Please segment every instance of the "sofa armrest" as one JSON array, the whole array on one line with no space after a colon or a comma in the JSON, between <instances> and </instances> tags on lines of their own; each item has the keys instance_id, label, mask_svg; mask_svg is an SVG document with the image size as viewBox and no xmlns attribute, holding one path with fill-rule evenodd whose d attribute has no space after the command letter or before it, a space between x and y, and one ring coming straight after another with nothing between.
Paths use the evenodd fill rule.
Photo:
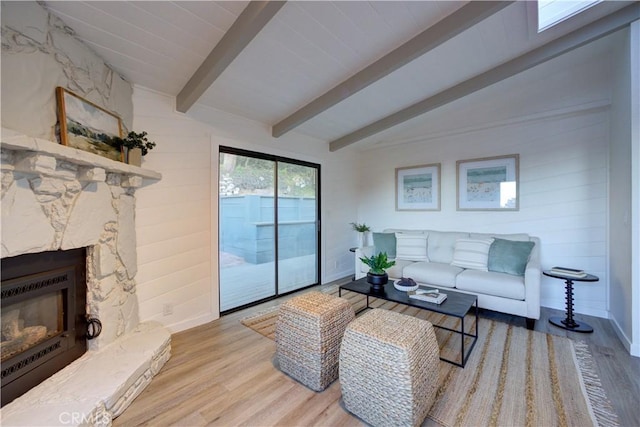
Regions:
<instances>
[{"instance_id":1,"label":"sofa armrest","mask_svg":"<svg viewBox=\"0 0 640 427\"><path fill-rule=\"evenodd\" d=\"M529 238L536 244L533 246L525 271L524 281L525 287L525 299L527 306L527 318L534 319L540 319L540 301L541 273L542 273L540 257L540 240L536 237Z\"/></svg>"},{"instance_id":2,"label":"sofa armrest","mask_svg":"<svg viewBox=\"0 0 640 427\"><path fill-rule=\"evenodd\" d=\"M366 247L356 248L355 255L355 279L359 279L366 276L369 269L370 268L359 259L362 257L368 258L372 256L374 251L374 246L364 246Z\"/></svg>"}]
</instances>

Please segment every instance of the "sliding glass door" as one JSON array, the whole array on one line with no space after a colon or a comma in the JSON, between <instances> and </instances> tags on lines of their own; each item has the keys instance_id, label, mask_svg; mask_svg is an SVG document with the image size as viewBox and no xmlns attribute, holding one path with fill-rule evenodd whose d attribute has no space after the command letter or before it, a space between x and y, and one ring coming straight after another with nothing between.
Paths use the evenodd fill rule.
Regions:
<instances>
[{"instance_id":1,"label":"sliding glass door","mask_svg":"<svg viewBox=\"0 0 640 427\"><path fill-rule=\"evenodd\" d=\"M273 223L275 218L274 208L275 182L275 165L273 161L221 152L219 168L219 245L220 291L220 311L222 312L276 295L276 284L274 256L276 243L274 237Z\"/></svg>"},{"instance_id":2,"label":"sliding glass door","mask_svg":"<svg viewBox=\"0 0 640 427\"><path fill-rule=\"evenodd\" d=\"M220 146L219 167L219 231L220 311L224 313L306 287L317 284L319 280L319 232L318 223L319 165Z\"/></svg>"},{"instance_id":3,"label":"sliding glass door","mask_svg":"<svg viewBox=\"0 0 640 427\"><path fill-rule=\"evenodd\" d=\"M277 167L278 176L277 233L278 262L277 267L279 283L278 289L280 293L287 293L314 284L318 283L318 238L317 174L318 168L314 167L280 161Z\"/></svg>"}]
</instances>

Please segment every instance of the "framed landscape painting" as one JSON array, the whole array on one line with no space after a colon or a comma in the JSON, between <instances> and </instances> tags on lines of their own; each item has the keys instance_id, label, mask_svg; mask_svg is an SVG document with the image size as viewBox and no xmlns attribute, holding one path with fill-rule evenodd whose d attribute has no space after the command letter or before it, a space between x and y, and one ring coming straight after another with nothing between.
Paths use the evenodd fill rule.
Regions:
<instances>
[{"instance_id":1,"label":"framed landscape painting","mask_svg":"<svg viewBox=\"0 0 640 427\"><path fill-rule=\"evenodd\" d=\"M515 211L519 209L518 181L519 167L519 154L488 158L457 161L457 174L458 178L457 187L458 199L457 210L486 210Z\"/></svg>"},{"instance_id":2,"label":"framed landscape painting","mask_svg":"<svg viewBox=\"0 0 640 427\"><path fill-rule=\"evenodd\" d=\"M56 92L58 107L58 117L60 128L60 142L64 145L90 152L117 161L122 161L122 155L121 148L112 142L112 137L122 137L122 128L120 118L104 109L61 87L57 87Z\"/></svg>"},{"instance_id":3,"label":"framed landscape painting","mask_svg":"<svg viewBox=\"0 0 640 427\"><path fill-rule=\"evenodd\" d=\"M440 210L440 163L408 167L396 168L396 211L417 211Z\"/></svg>"}]
</instances>

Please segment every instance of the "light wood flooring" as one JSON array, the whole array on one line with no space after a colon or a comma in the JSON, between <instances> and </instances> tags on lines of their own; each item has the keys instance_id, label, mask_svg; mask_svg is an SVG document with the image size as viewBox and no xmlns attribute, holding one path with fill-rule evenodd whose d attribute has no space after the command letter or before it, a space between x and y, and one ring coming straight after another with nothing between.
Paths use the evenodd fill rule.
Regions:
<instances>
[{"instance_id":1,"label":"light wood flooring","mask_svg":"<svg viewBox=\"0 0 640 427\"><path fill-rule=\"evenodd\" d=\"M281 303L280 299L228 315L210 323L172 335L172 357L150 384L123 414L114 421L113 426L240 426L362 426L362 422L348 413L341 404L339 381L334 382L325 392L315 393L276 370L272 361L276 343L241 325L241 319ZM619 417L622 426L635 427L640 426L640 359L630 356L619 341L608 320L577 314L576 319L585 321L595 328L595 333L585 334L565 331L548 323L549 316L564 315L560 311L543 308L540 320L536 321L536 330L587 342L595 359L602 384ZM518 317L482 310L481 316L524 327L524 320ZM427 418L423 426L434 425Z\"/></svg>"}]
</instances>

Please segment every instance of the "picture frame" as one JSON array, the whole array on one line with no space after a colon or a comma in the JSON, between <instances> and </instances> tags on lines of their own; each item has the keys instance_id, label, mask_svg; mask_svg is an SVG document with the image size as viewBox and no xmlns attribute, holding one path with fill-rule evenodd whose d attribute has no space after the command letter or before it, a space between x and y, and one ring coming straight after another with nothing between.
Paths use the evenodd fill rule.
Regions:
<instances>
[{"instance_id":1,"label":"picture frame","mask_svg":"<svg viewBox=\"0 0 640 427\"><path fill-rule=\"evenodd\" d=\"M441 167L440 163L406 167L395 168L396 206L396 211L440 211L440 173Z\"/></svg>"},{"instance_id":2,"label":"picture frame","mask_svg":"<svg viewBox=\"0 0 640 427\"><path fill-rule=\"evenodd\" d=\"M502 156L456 161L457 177L457 210L461 211L470 210L519 211L519 154L511 154Z\"/></svg>"},{"instance_id":3,"label":"picture frame","mask_svg":"<svg viewBox=\"0 0 640 427\"><path fill-rule=\"evenodd\" d=\"M97 105L62 87L57 87L56 91L60 144L89 152L117 161L125 161L121 146L116 146L111 140L114 137L122 137L122 126L121 119L116 115Z\"/></svg>"}]
</instances>

